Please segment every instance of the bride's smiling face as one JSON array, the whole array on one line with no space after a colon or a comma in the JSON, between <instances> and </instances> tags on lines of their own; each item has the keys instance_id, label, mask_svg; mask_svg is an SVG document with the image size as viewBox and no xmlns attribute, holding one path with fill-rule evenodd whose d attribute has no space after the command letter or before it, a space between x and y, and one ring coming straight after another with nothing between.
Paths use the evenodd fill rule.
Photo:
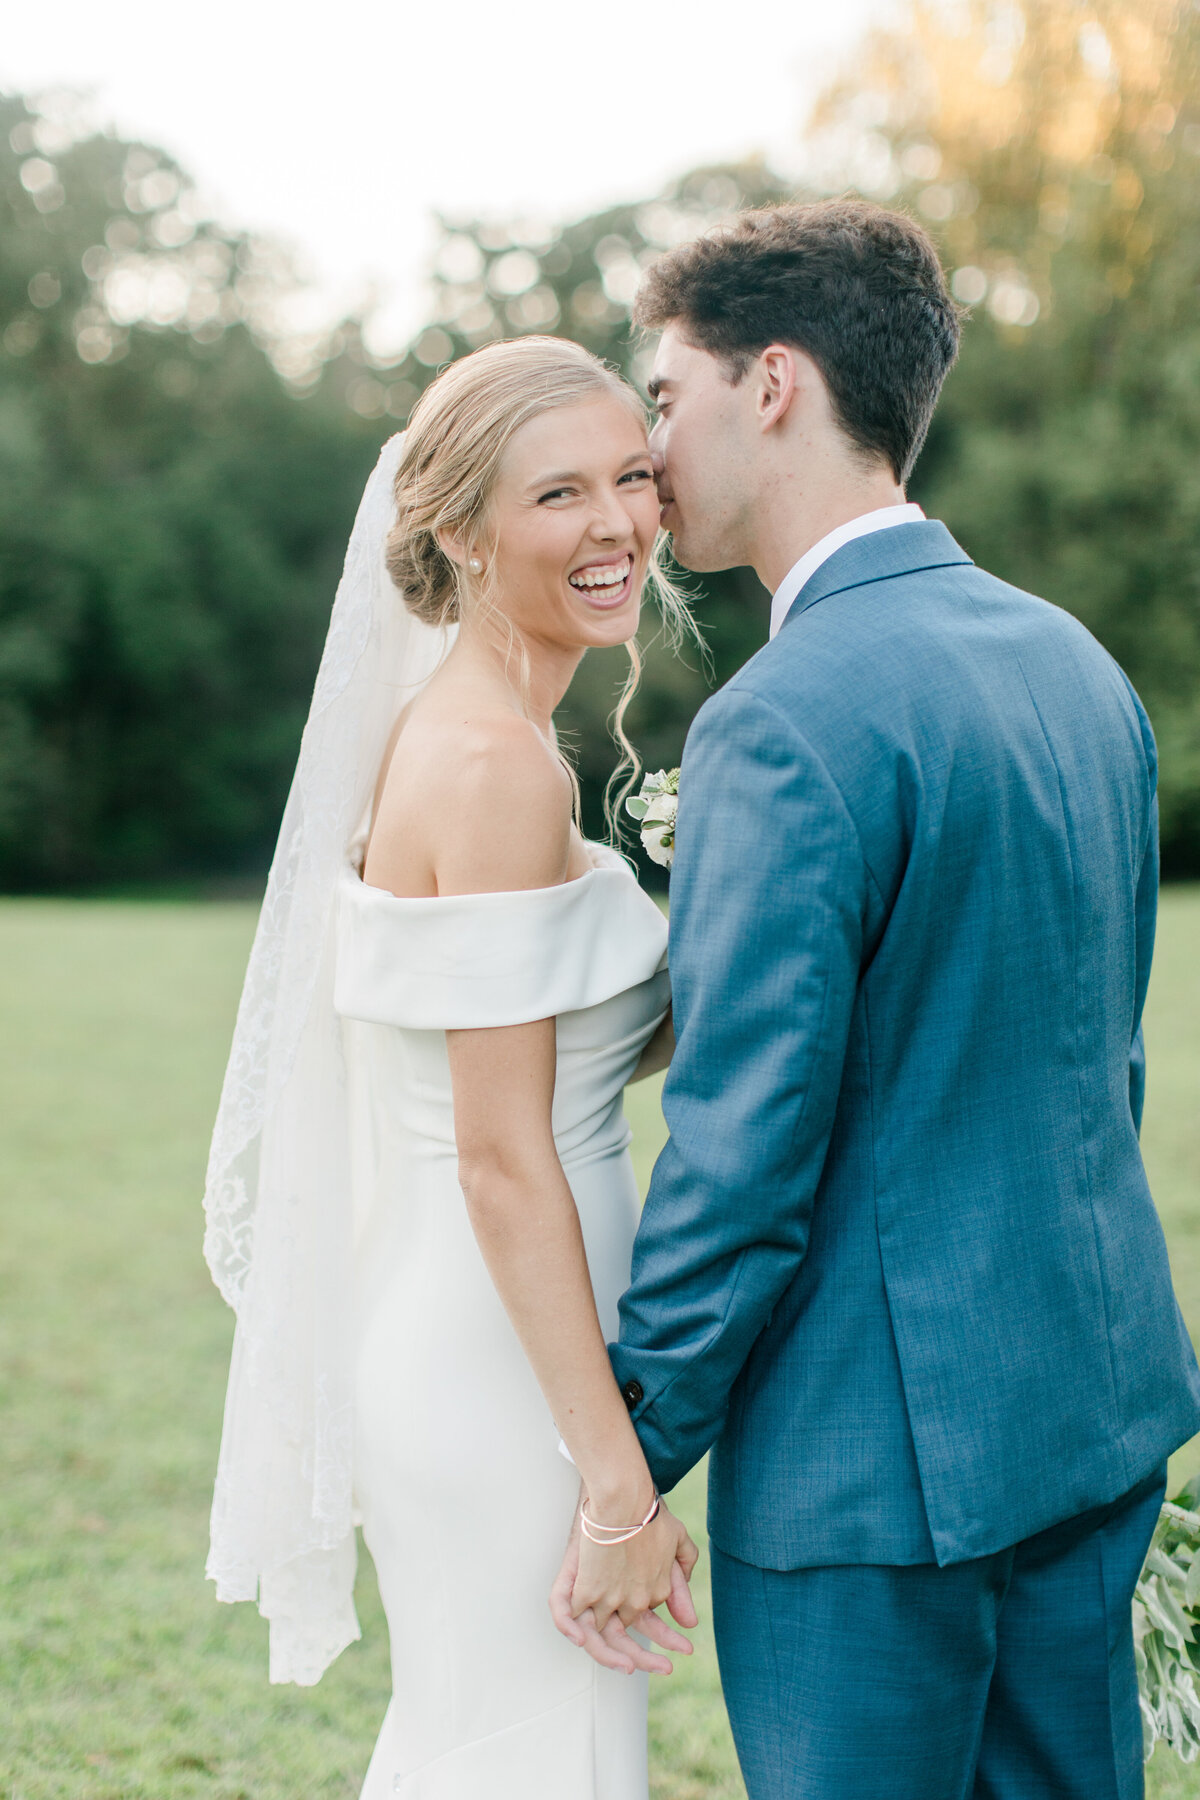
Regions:
<instances>
[{"instance_id":1,"label":"bride's smiling face","mask_svg":"<svg viewBox=\"0 0 1200 1800\"><path fill-rule=\"evenodd\" d=\"M564 649L613 646L626 642L637 631L642 587L658 530L659 507L645 430L629 406L617 397L603 394L584 402L555 408L529 421L515 433L506 451L489 509L489 583L497 604L524 639Z\"/></svg>"}]
</instances>

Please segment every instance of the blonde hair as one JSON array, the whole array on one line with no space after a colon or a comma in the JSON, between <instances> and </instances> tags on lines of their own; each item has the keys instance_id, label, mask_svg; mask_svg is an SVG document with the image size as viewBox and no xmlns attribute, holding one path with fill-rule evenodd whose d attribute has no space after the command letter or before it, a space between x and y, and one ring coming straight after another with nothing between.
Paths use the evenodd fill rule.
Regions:
<instances>
[{"instance_id":1,"label":"blonde hair","mask_svg":"<svg viewBox=\"0 0 1200 1800\"><path fill-rule=\"evenodd\" d=\"M440 627L462 619L465 609L494 618L508 636L510 652L519 657L520 677L516 689L527 707L528 657L510 621L497 605L488 585L449 557L438 542L440 533L468 547L486 537L489 508L507 446L524 424L550 410L607 394L623 402L644 427L646 412L637 392L616 372L580 346L566 339L534 335L489 344L445 368L420 398L411 417L394 483L397 518L386 543L386 566L408 609L425 622ZM610 724L622 757L606 788L605 809L612 837L619 838L619 805L635 783L641 765L623 724L639 682L642 660L636 638L626 644L631 666ZM701 642L684 595L666 570L664 533L659 535L647 569L646 590L659 609L668 638L676 648L685 636ZM578 784L569 764L578 818Z\"/></svg>"}]
</instances>

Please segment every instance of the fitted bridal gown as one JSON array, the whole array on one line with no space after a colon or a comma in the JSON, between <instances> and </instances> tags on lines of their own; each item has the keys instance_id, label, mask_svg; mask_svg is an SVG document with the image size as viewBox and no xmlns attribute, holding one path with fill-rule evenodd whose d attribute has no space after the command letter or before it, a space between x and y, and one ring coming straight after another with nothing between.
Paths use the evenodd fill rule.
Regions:
<instances>
[{"instance_id":1,"label":"fitted bridal gown","mask_svg":"<svg viewBox=\"0 0 1200 1800\"><path fill-rule=\"evenodd\" d=\"M638 1203L621 1092L668 1005L665 920L619 856L591 845L592 869L567 885L524 892L412 899L370 888L348 869L339 894L336 1005L344 1024L353 1118L359 1295L355 1404L355 1488L366 1540L376 1567L390 1632L393 1696L362 1790L368 1800L646 1800L645 1677L604 1670L555 1631L546 1603L571 1524L578 1488L540 1390L477 1249L458 1181L446 1028L501 1026L557 1016L557 1073L552 1119L559 1153L579 1211L601 1323L607 1339L617 1334L617 1299L628 1282Z\"/></svg>"}]
</instances>

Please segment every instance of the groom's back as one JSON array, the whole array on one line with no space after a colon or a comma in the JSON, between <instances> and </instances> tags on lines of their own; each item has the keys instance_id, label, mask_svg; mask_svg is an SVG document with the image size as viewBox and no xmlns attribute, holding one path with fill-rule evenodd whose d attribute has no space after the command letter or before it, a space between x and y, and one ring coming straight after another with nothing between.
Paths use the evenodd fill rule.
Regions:
<instances>
[{"instance_id":1,"label":"groom's back","mask_svg":"<svg viewBox=\"0 0 1200 1800\"><path fill-rule=\"evenodd\" d=\"M1142 1063L1133 1037L1149 967L1156 886L1153 740L1122 672L1076 620L974 568L939 525L903 526L848 546L817 574L775 641L730 684L785 717L829 775L855 828L867 876L862 958L840 1094L803 1264L744 1368L714 1461L714 1532L725 1550L766 1565L849 1560L955 1560L983 1554L1127 1490L1194 1426L1195 1402L1161 1234L1138 1153ZM800 1473L808 1496L797 1509L763 1509L760 1495ZM805 906L805 843L796 842L796 907Z\"/></svg>"}]
</instances>

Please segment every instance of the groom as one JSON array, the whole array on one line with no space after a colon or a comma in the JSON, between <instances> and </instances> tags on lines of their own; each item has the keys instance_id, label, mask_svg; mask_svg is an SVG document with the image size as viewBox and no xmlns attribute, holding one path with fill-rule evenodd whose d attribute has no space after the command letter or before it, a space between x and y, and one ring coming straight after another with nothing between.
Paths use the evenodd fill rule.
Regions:
<instances>
[{"instance_id":1,"label":"groom","mask_svg":"<svg viewBox=\"0 0 1200 1800\"><path fill-rule=\"evenodd\" d=\"M714 1614L725 1695L751 1800L1134 1800L1143 1778L1129 1603L1164 1491L1166 1456L1200 1428L1200 1375L1180 1317L1138 1147L1144 1076L1140 1021L1154 937L1157 867L1154 741L1141 704L1118 667L1075 619L985 573L903 490L958 344L959 320L929 238L910 220L859 202L838 201L745 215L729 231L677 248L653 266L638 301L639 323L662 332L653 378L664 519L680 563L699 572L750 564L772 594L769 643L700 711L684 753L672 886L671 967L678 1046L663 1095L670 1138L654 1172L612 1361L654 1475L666 1491L709 1449Z\"/></svg>"}]
</instances>

